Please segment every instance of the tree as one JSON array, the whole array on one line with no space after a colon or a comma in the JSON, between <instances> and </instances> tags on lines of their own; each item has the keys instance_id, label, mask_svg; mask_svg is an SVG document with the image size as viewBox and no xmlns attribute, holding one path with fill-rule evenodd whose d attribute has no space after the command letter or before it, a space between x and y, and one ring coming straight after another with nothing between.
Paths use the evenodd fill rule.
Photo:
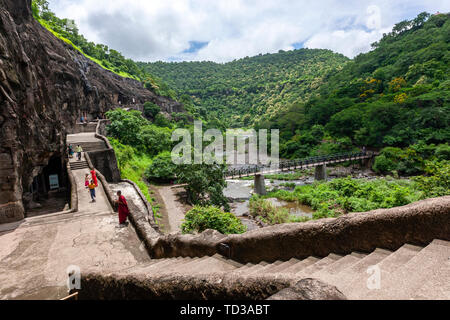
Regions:
<instances>
[{"instance_id":1,"label":"tree","mask_svg":"<svg viewBox=\"0 0 450 320\"><path fill-rule=\"evenodd\" d=\"M188 200L195 205L213 205L218 207L222 207L227 211L231 210L227 199L222 192L226 186L225 175L225 165L213 164L185 164L177 166L176 172L179 183L187 183L186 189L188 196Z\"/></svg>"},{"instance_id":2,"label":"tree","mask_svg":"<svg viewBox=\"0 0 450 320\"><path fill-rule=\"evenodd\" d=\"M171 156L171 152L163 152L153 159L152 163L146 170L144 176L149 180L163 182L173 181L176 177L175 173L176 171L177 165L172 162Z\"/></svg>"},{"instance_id":3,"label":"tree","mask_svg":"<svg viewBox=\"0 0 450 320\"><path fill-rule=\"evenodd\" d=\"M144 105L144 115L148 118L154 119L156 116L161 110L159 106L152 102L146 102Z\"/></svg>"}]
</instances>

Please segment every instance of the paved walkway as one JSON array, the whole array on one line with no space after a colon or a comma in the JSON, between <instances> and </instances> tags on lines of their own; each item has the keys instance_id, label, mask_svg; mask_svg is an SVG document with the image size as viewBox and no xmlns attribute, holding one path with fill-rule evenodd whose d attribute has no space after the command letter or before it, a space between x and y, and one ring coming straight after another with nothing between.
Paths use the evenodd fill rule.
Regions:
<instances>
[{"instance_id":1,"label":"paved walkway","mask_svg":"<svg viewBox=\"0 0 450 320\"><path fill-rule=\"evenodd\" d=\"M98 178L98 188L96 188L96 202L92 203L89 190L85 186L85 175L88 174L90 175L90 168L85 168L87 169L73 170L72 171L76 181L77 186L78 200L78 212L88 212L95 213L109 211L107 212L112 212L113 210L107 198L101 182ZM74 155L74 159L70 159L70 162L76 162L78 161ZM85 161L84 154L83 152L81 161Z\"/></svg>"},{"instance_id":2,"label":"paved walkway","mask_svg":"<svg viewBox=\"0 0 450 320\"><path fill-rule=\"evenodd\" d=\"M79 201L77 213L64 214L59 213L30 218L14 225L10 231L6 228L0 228L0 299L58 299L67 295L67 268L72 265L78 266L82 272L87 269L105 272L127 268L150 260L144 247L138 238L135 231L131 225L126 228L118 228L118 218L108 202L100 181L97 190L97 203L91 203L89 192L84 186L84 176L90 169L73 170L76 181ZM82 134L70 136L71 143L79 139L92 138L92 134ZM69 161L76 161L75 157Z\"/></svg>"}]
</instances>

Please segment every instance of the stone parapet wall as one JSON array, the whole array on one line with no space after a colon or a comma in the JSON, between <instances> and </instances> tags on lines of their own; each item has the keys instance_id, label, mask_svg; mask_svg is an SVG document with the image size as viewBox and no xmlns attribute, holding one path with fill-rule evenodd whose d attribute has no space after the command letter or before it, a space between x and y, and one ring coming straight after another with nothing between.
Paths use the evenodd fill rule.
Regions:
<instances>
[{"instance_id":1,"label":"stone parapet wall","mask_svg":"<svg viewBox=\"0 0 450 320\"><path fill-rule=\"evenodd\" d=\"M157 237L152 234L141 234L150 255L154 258L211 256L218 253L241 263L258 263L262 261L271 262L278 260L286 261L292 258L303 259L310 256L324 257L331 253L342 254L348 254L354 251L365 252L371 252L377 248L396 250L406 243L425 246L435 239L450 240L450 196L424 200L406 206L389 209L381 209L363 213L353 213L337 218L322 219L303 223L292 223L268 227L248 232L241 235L232 235L226 236L212 230L208 230L199 235L165 235Z\"/></svg>"},{"instance_id":2,"label":"stone parapet wall","mask_svg":"<svg viewBox=\"0 0 450 320\"><path fill-rule=\"evenodd\" d=\"M246 233L242 235L231 235L220 242L229 248L228 257L242 263L266 261L287 260L294 257L300 259L312 256L324 257L331 253L342 254L349 254L354 251L371 252L377 248L396 250L406 243L425 246L435 239L450 240L450 196L424 200L406 206L389 209L381 209L363 213L353 213L336 218L324 219L301 223L286 224L264 228Z\"/></svg>"},{"instance_id":3,"label":"stone parapet wall","mask_svg":"<svg viewBox=\"0 0 450 320\"><path fill-rule=\"evenodd\" d=\"M82 290L79 291L79 298L83 300L142 300L189 300L193 299L204 300L264 300L283 289L290 287L292 283L288 280L268 277L248 277L244 279L234 275L220 273L204 275L174 275L154 276L150 277L142 274L133 275L117 272L107 274L91 272L83 272L81 280Z\"/></svg>"}]
</instances>

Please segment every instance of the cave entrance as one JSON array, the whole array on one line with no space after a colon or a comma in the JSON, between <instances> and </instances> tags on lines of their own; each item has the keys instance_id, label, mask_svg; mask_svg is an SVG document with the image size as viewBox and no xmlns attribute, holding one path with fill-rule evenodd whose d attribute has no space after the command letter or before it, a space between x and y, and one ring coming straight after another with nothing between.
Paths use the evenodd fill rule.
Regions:
<instances>
[{"instance_id":1,"label":"cave entrance","mask_svg":"<svg viewBox=\"0 0 450 320\"><path fill-rule=\"evenodd\" d=\"M34 177L32 182L29 188L29 192L24 197L24 203L26 210L26 217L31 217L46 214L61 212L66 210L69 208L70 196L70 185L68 180L65 162L61 156L53 156L49 161L48 165L42 169L38 175Z\"/></svg>"}]
</instances>

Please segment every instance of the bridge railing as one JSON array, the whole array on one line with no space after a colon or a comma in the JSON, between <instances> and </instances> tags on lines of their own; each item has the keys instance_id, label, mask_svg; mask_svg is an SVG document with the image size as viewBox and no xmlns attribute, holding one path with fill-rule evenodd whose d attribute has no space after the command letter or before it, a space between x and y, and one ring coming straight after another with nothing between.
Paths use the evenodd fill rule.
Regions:
<instances>
[{"instance_id":1,"label":"bridge railing","mask_svg":"<svg viewBox=\"0 0 450 320\"><path fill-rule=\"evenodd\" d=\"M286 171L305 167L310 166L315 164L320 165L318 164L334 163L348 161L352 161L365 158L372 158L376 154L372 152L361 151L363 152L351 153L342 153L331 155L310 157L302 159L289 160L281 161L279 164L279 168L274 171ZM259 173L264 173L264 170L267 169L273 170L273 168L268 165L253 165L242 168L237 169L235 168L228 170L225 175L227 177L238 177L247 176Z\"/></svg>"}]
</instances>

